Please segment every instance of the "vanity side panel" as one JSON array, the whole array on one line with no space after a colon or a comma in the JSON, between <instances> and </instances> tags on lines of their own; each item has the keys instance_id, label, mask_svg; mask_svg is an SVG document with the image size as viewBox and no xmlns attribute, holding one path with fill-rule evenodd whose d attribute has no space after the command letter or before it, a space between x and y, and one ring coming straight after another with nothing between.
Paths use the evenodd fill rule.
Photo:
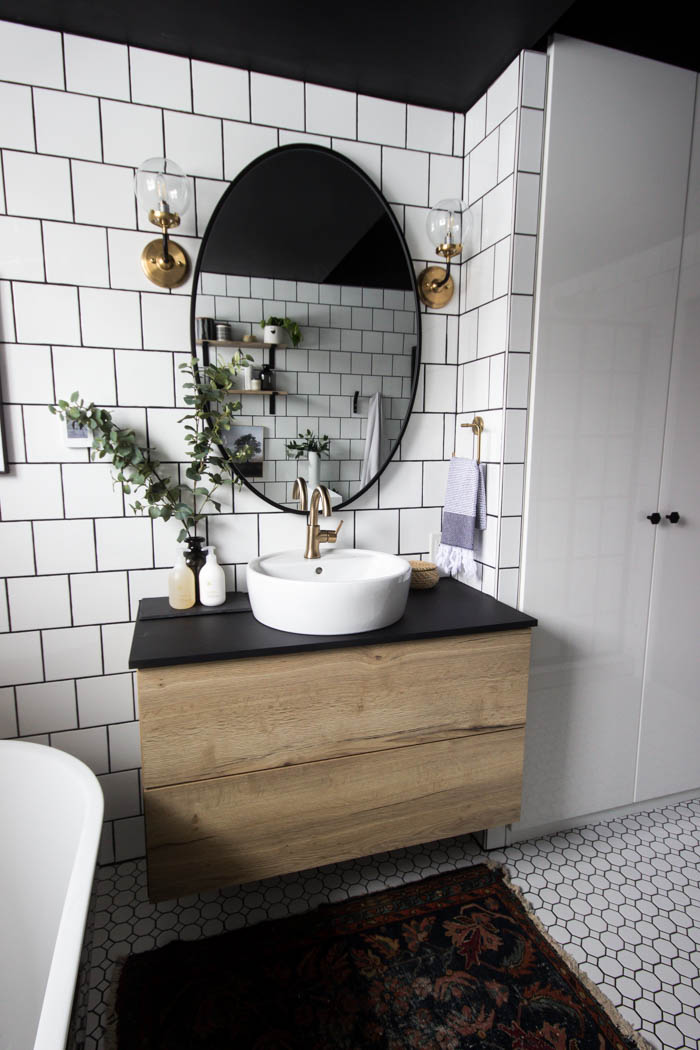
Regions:
<instances>
[{"instance_id":1,"label":"vanity side panel","mask_svg":"<svg viewBox=\"0 0 700 1050\"><path fill-rule=\"evenodd\" d=\"M524 728L408 747L150 790L145 793L148 844L149 897L154 900L166 899L196 891L241 883L419 843L428 842L516 820L520 810Z\"/></svg>"},{"instance_id":2,"label":"vanity side panel","mask_svg":"<svg viewBox=\"0 0 700 1050\"><path fill-rule=\"evenodd\" d=\"M148 788L400 747L523 725L525 717L531 629L515 630L401 643L211 662L142 670L138 674L144 785Z\"/></svg>"}]
</instances>

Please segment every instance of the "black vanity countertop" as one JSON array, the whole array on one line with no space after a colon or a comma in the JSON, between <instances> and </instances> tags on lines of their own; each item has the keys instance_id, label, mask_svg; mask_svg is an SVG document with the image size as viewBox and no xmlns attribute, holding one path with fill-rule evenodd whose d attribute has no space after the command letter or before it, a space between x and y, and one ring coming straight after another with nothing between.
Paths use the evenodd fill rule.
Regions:
<instances>
[{"instance_id":1,"label":"black vanity countertop","mask_svg":"<svg viewBox=\"0 0 700 1050\"><path fill-rule=\"evenodd\" d=\"M325 636L296 634L274 630L258 622L251 612L242 612L160 619L137 618L129 662L130 668L135 669L199 662L398 642L494 631L528 628L537 625L537 620L455 580L444 578L432 590L410 590L406 612L398 622L382 629L355 634Z\"/></svg>"}]
</instances>

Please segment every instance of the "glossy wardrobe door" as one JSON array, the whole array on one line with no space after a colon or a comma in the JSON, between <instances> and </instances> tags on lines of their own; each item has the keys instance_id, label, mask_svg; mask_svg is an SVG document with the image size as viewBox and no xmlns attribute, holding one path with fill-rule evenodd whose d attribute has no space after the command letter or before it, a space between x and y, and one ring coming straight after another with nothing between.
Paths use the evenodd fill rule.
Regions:
<instances>
[{"instance_id":1,"label":"glossy wardrobe door","mask_svg":"<svg viewBox=\"0 0 700 1050\"><path fill-rule=\"evenodd\" d=\"M639 800L692 789L700 786L700 112L697 105L681 268L659 503L662 522L657 526L650 614L649 635L642 707L637 794ZM676 523L665 517L675 511L681 515Z\"/></svg>"},{"instance_id":2,"label":"glossy wardrobe door","mask_svg":"<svg viewBox=\"0 0 700 1050\"><path fill-rule=\"evenodd\" d=\"M550 73L536 318L525 543L521 606L540 620L533 637L521 828L533 828L625 804L633 800L655 530L646 517L657 505L695 93L694 73L573 39L557 38L550 50Z\"/></svg>"}]
</instances>

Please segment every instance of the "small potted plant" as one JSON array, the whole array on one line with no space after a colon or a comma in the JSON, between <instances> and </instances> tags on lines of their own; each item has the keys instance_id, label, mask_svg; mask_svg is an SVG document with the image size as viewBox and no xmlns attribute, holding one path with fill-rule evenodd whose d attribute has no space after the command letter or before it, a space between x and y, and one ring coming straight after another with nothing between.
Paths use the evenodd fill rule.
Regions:
<instances>
[{"instance_id":1,"label":"small potted plant","mask_svg":"<svg viewBox=\"0 0 700 1050\"><path fill-rule=\"evenodd\" d=\"M263 330L263 341L270 344L277 345L282 342L283 334L285 330L288 334L294 347L298 346L302 339L301 331L297 322L287 317L283 318L272 316L265 319L261 320L260 325Z\"/></svg>"},{"instance_id":2,"label":"small potted plant","mask_svg":"<svg viewBox=\"0 0 700 1050\"><path fill-rule=\"evenodd\" d=\"M330 439L327 435L317 436L308 428L305 433L298 433L299 440L288 441L284 444L288 456L292 455L297 460L306 455L309 463L308 476L308 486L312 489L320 482L320 457L324 455L330 456Z\"/></svg>"}]
</instances>

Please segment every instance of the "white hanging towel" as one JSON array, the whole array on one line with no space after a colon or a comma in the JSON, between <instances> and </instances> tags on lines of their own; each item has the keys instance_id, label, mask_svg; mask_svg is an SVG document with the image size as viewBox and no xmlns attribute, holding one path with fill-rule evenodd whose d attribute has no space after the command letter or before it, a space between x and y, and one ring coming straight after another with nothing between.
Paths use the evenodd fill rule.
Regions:
<instances>
[{"instance_id":1,"label":"white hanging towel","mask_svg":"<svg viewBox=\"0 0 700 1050\"><path fill-rule=\"evenodd\" d=\"M360 484L363 488L378 472L380 464L382 433L382 402L380 392L375 392L371 397L369 402L364 455L360 478Z\"/></svg>"},{"instance_id":2,"label":"white hanging towel","mask_svg":"<svg viewBox=\"0 0 700 1050\"><path fill-rule=\"evenodd\" d=\"M473 460L453 456L450 461L444 507L442 535L436 558L438 567L453 577L463 573L470 578L477 574L473 554L475 530L485 530L486 524L485 467Z\"/></svg>"}]
</instances>

